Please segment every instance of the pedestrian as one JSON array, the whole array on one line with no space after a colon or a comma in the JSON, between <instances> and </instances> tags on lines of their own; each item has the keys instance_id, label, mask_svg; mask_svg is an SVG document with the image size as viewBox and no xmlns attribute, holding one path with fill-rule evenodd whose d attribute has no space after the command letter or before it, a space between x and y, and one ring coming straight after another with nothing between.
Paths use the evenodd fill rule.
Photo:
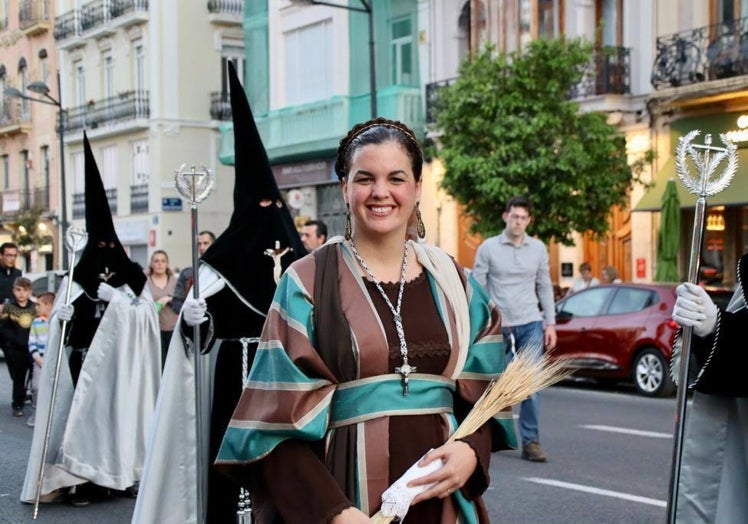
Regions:
<instances>
[{"instance_id":1,"label":"pedestrian","mask_svg":"<svg viewBox=\"0 0 748 524\"><path fill-rule=\"evenodd\" d=\"M129 259L116 233L106 194L85 132L83 138L85 170L85 225L87 241L72 272L70 303L66 303L65 293L58 292L50 321L48 346L56 349L64 339L65 352L47 351L42 373L34 432L21 498L23 502L34 502L39 488L37 482L41 461L45 463L40 496L51 496L55 493L66 493L69 503L77 507L87 506L91 501L133 488L140 479L145 451L145 439L153 414L161 375L158 319L142 266ZM50 405L56 367L59 371L55 405ZM69 274L60 285L61 290L67 290ZM64 338L61 329L61 322L67 323ZM45 429L51 416L51 426L48 434ZM57 357L64 359L57 365Z\"/></svg>"},{"instance_id":2,"label":"pedestrian","mask_svg":"<svg viewBox=\"0 0 748 524\"><path fill-rule=\"evenodd\" d=\"M579 270L580 276L573 279L572 283L566 295L568 296L574 293L592 286L596 286L600 284L600 281L596 278L592 276L592 271L591 266L588 262L584 262L579 265Z\"/></svg>"},{"instance_id":3,"label":"pedestrian","mask_svg":"<svg viewBox=\"0 0 748 524\"><path fill-rule=\"evenodd\" d=\"M539 240L528 235L526 230L532 220L530 199L516 195L508 201L502 217L506 225L502 233L485 240L477 250L473 276L488 292L502 314L502 331L509 358L517 352L528 351L541 355L544 348L551 351L556 345L554 293L549 271L549 256L545 245ZM540 447L539 434L539 396L535 394L520 404L519 427L522 444L522 458L534 462L547 462L547 453Z\"/></svg>"},{"instance_id":4,"label":"pedestrian","mask_svg":"<svg viewBox=\"0 0 748 524\"><path fill-rule=\"evenodd\" d=\"M327 227L325 223L319 220L309 220L304 225L301 232L301 240L305 248L310 252L314 251L324 244L327 240Z\"/></svg>"},{"instance_id":5,"label":"pedestrian","mask_svg":"<svg viewBox=\"0 0 748 524\"><path fill-rule=\"evenodd\" d=\"M164 372L164 385L161 391L149 441L143 476L132 520L133 524L178 524L198 522L197 511L198 488L195 455L206 457L207 493L200 493L209 523L236 522L241 485L211 467L241 392L246 373L254 358L260 333L276 287L273 275L307 253L278 187L243 90L232 65L229 70L235 151L235 180L232 216L228 226L201 257L198 277L199 299L189 296L186 300L170 347ZM202 418L204 439L198 443L195 418L194 327L199 326L204 375L200 387L208 408Z\"/></svg>"},{"instance_id":6,"label":"pedestrian","mask_svg":"<svg viewBox=\"0 0 748 524\"><path fill-rule=\"evenodd\" d=\"M260 345L247 384L224 437L216 466L249 484L255 503L253 517L260 523L271 522L273 512L285 522L366 522L379 509L382 492L427 453L426 463L441 457L449 466L415 480L415 484L436 484L417 497L407 516L410 522L488 522L480 495L486 490L491 451L513 446L511 414L508 410L467 438L446 445L447 438L487 385L504 367L499 315L485 294L452 258L436 247L407 239L408 220L416 213L424 231L419 209L423 157L415 134L402 123L380 118L355 126L340 142L335 166L347 208L345 238L337 237L292 265L281 278L262 333Z\"/></svg>"},{"instance_id":7,"label":"pedestrian","mask_svg":"<svg viewBox=\"0 0 748 524\"><path fill-rule=\"evenodd\" d=\"M621 283L622 281L619 277L619 273L615 267L611 265L606 265L601 271L600 283L605 284L612 284Z\"/></svg>"},{"instance_id":8,"label":"pedestrian","mask_svg":"<svg viewBox=\"0 0 748 524\"><path fill-rule=\"evenodd\" d=\"M36 313L34 304L30 301L31 291L31 283L29 279L22 277L17 277L14 282L12 288L13 299L6 303L0 315L0 322L4 336L4 344L3 348L12 384L12 408L14 417L20 417L24 416L23 408L26 400L27 391L26 386L31 364L28 348L29 330Z\"/></svg>"},{"instance_id":9,"label":"pedestrian","mask_svg":"<svg viewBox=\"0 0 748 524\"><path fill-rule=\"evenodd\" d=\"M177 278L173 274L169 264L168 254L162 250L157 250L152 254L149 265L147 284L156 306L158 314L161 346L161 357L162 369L165 362L169 344L177 321L178 316L171 306L177 282Z\"/></svg>"},{"instance_id":10,"label":"pedestrian","mask_svg":"<svg viewBox=\"0 0 748 524\"><path fill-rule=\"evenodd\" d=\"M27 426L34 427L35 423L35 413L37 402L41 369L43 365L48 336L49 317L51 314L55 296L55 292L46 292L38 295L35 305L37 317L33 319L30 328L28 346L28 351L32 359L32 408L34 411L27 421Z\"/></svg>"},{"instance_id":11,"label":"pedestrian","mask_svg":"<svg viewBox=\"0 0 748 524\"><path fill-rule=\"evenodd\" d=\"M22 276L21 270L15 267L18 255L18 249L16 244L11 242L5 242L0 247L0 314L2 311L2 306L8 301L12 300L14 297L12 290L16 279Z\"/></svg>"},{"instance_id":12,"label":"pedestrian","mask_svg":"<svg viewBox=\"0 0 748 524\"><path fill-rule=\"evenodd\" d=\"M169 307L178 315L180 313L185 300L192 286L193 280L193 268L189 266L182 269L179 274L172 297L171 303ZM216 238L213 232L206 230L199 232L197 242L198 253L201 258Z\"/></svg>"},{"instance_id":13,"label":"pedestrian","mask_svg":"<svg viewBox=\"0 0 748 524\"><path fill-rule=\"evenodd\" d=\"M748 436L748 383L745 379L745 371L748 360L745 352L744 327L748 321L747 297L748 253L740 258L737 268L738 286L728 306L724 309L719 308L701 286L683 282L676 289L677 296L672 315L673 320L682 327L689 326L693 328L691 347L691 372L687 386L694 393L687 413L683 444L676 512L678 522L701 523L727 523L748 522L748 465L746 461ZM680 366L680 332L677 337L671 369L676 373Z\"/></svg>"}]
</instances>

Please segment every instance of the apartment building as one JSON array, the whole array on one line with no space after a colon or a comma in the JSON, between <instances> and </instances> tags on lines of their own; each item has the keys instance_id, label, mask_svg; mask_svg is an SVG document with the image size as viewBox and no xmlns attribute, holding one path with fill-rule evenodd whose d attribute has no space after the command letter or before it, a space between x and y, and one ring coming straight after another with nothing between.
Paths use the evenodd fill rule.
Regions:
<instances>
[{"instance_id":1,"label":"apartment building","mask_svg":"<svg viewBox=\"0 0 748 524\"><path fill-rule=\"evenodd\" d=\"M53 35L58 59L63 117L68 223L83 225L85 214L84 191L83 133L87 133L103 179L118 236L131 257L146 268L151 253L158 248L168 252L172 266L181 267L191 264L190 204L179 197L174 184L174 172L183 164L208 167L215 173L217 182L213 194L199 205L199 227L219 233L225 228L232 210L225 205L233 193L233 169L218 164L219 123L231 117L224 71L229 59L242 68L245 45L241 25L242 0L212 1L198 5L174 0L58 0L54 13ZM22 80L15 79L13 85L22 90ZM36 79L29 70L28 82ZM34 124L29 132L37 132Z\"/></svg>"},{"instance_id":2,"label":"apartment building","mask_svg":"<svg viewBox=\"0 0 748 524\"><path fill-rule=\"evenodd\" d=\"M42 271L58 265L61 216L58 210L60 199L59 145L56 129L58 110L53 106L37 103L7 94L6 89L14 88L28 95L39 96L27 89L31 83L40 81L53 87L51 96L58 94L56 82L57 59L53 31L54 0L0 0L0 223L0 242L19 241L21 254L18 265L27 271Z\"/></svg>"}]
</instances>

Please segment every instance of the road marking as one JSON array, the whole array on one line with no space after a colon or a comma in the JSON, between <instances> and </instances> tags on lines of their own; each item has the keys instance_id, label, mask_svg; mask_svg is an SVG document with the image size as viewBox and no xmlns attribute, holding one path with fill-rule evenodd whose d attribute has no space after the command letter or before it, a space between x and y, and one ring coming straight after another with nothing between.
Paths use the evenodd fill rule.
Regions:
<instances>
[{"instance_id":1,"label":"road marking","mask_svg":"<svg viewBox=\"0 0 748 524\"><path fill-rule=\"evenodd\" d=\"M638 430L626 428L603 425L583 425L580 427L587 429L632 435L648 437L654 438L671 439L674 435L667 433Z\"/></svg>"},{"instance_id":2,"label":"road marking","mask_svg":"<svg viewBox=\"0 0 748 524\"><path fill-rule=\"evenodd\" d=\"M631 501L666 508L666 501L624 493L597 488L583 485L548 479L533 477L523 479L531 482L579 491Z\"/></svg>"}]
</instances>

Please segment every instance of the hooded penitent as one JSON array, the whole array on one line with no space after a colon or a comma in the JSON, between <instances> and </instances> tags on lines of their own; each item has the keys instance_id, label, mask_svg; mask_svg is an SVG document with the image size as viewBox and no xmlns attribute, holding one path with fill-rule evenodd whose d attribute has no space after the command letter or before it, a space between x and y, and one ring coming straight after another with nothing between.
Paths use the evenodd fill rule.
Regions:
<instances>
[{"instance_id":1,"label":"hooded penitent","mask_svg":"<svg viewBox=\"0 0 748 524\"><path fill-rule=\"evenodd\" d=\"M244 91L233 66L229 62L229 73L234 134L235 164L234 209L229 225L204 254L201 260L222 276L245 304L259 312L266 313L271 303L276 286L273 278L273 259L265 254L265 250L275 248L276 244L281 248L292 248L280 259L284 270L295 260L306 254L290 213L278 188ZM221 321L216 319L217 327Z\"/></svg>"},{"instance_id":2,"label":"hooded penitent","mask_svg":"<svg viewBox=\"0 0 748 524\"><path fill-rule=\"evenodd\" d=\"M70 333L69 343L74 347L88 347L101 319L101 309L105 304L96 300L99 286L103 281L115 288L127 284L136 295L140 294L146 282L146 278L141 266L130 260L117 236L103 183L88 140L84 132L85 188L85 213L86 229L88 236L87 243L73 272L73 280L83 288L84 292L74 303L76 312L75 321Z\"/></svg>"}]
</instances>

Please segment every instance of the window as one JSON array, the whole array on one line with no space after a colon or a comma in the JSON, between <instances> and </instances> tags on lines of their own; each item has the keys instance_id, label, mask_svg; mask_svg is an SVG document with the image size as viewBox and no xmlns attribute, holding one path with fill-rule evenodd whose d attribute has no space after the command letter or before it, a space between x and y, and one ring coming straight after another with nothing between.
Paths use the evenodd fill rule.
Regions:
<instances>
[{"instance_id":1,"label":"window","mask_svg":"<svg viewBox=\"0 0 748 524\"><path fill-rule=\"evenodd\" d=\"M41 75L41 79L44 83L48 83L48 78L49 74L48 67L48 54L46 49L41 49L38 54L40 62ZM43 5L47 5L44 2Z\"/></svg>"},{"instance_id":2,"label":"window","mask_svg":"<svg viewBox=\"0 0 748 524\"><path fill-rule=\"evenodd\" d=\"M83 194L85 191L85 182L84 159L83 152L72 153L71 157L73 169L75 193Z\"/></svg>"},{"instance_id":3,"label":"window","mask_svg":"<svg viewBox=\"0 0 748 524\"><path fill-rule=\"evenodd\" d=\"M2 159L3 179L3 189L7 190L10 186L10 176L9 161L9 157L6 153L0 158Z\"/></svg>"},{"instance_id":4,"label":"window","mask_svg":"<svg viewBox=\"0 0 748 524\"><path fill-rule=\"evenodd\" d=\"M533 12L532 0L520 0L519 21L519 46L522 50L529 44L532 39L532 10Z\"/></svg>"},{"instance_id":5,"label":"window","mask_svg":"<svg viewBox=\"0 0 748 524\"><path fill-rule=\"evenodd\" d=\"M621 287L616 294L610 306L608 313L612 315L616 314L633 313L644 309L658 302L658 296L654 293L648 290L632 288Z\"/></svg>"},{"instance_id":6,"label":"window","mask_svg":"<svg viewBox=\"0 0 748 524\"><path fill-rule=\"evenodd\" d=\"M244 83L244 74L246 61L245 56L244 49L236 47L224 47L222 51L223 56L221 58L222 84L222 93L230 93L228 75L228 63L231 62L235 68L239 79Z\"/></svg>"},{"instance_id":7,"label":"window","mask_svg":"<svg viewBox=\"0 0 748 524\"><path fill-rule=\"evenodd\" d=\"M41 171L41 186L42 190L45 194L45 203L44 207L49 207L50 172L50 167L49 146L45 145L40 147Z\"/></svg>"},{"instance_id":8,"label":"window","mask_svg":"<svg viewBox=\"0 0 748 524\"><path fill-rule=\"evenodd\" d=\"M297 105L330 98L332 94L334 72L332 46L332 25L329 19L322 22L296 29L285 33L284 37L285 49L285 61L286 105Z\"/></svg>"},{"instance_id":9,"label":"window","mask_svg":"<svg viewBox=\"0 0 748 524\"><path fill-rule=\"evenodd\" d=\"M140 140L132 143L132 166L131 185L135 186L148 184L149 180L149 157L148 140Z\"/></svg>"},{"instance_id":10,"label":"window","mask_svg":"<svg viewBox=\"0 0 748 524\"><path fill-rule=\"evenodd\" d=\"M106 52L103 57L104 70L103 71L103 76L104 98L110 98L114 97L114 64L111 52Z\"/></svg>"},{"instance_id":11,"label":"window","mask_svg":"<svg viewBox=\"0 0 748 524\"><path fill-rule=\"evenodd\" d=\"M103 168L101 172L102 179L105 190L117 188L118 173L117 150L117 145L103 148L102 151L102 166Z\"/></svg>"},{"instance_id":12,"label":"window","mask_svg":"<svg viewBox=\"0 0 748 524\"><path fill-rule=\"evenodd\" d=\"M559 20L559 0L538 0L538 38L552 39L560 35Z\"/></svg>"},{"instance_id":13,"label":"window","mask_svg":"<svg viewBox=\"0 0 748 524\"><path fill-rule=\"evenodd\" d=\"M716 5L717 15L717 23L727 22L743 18L748 17L748 0L717 0Z\"/></svg>"},{"instance_id":14,"label":"window","mask_svg":"<svg viewBox=\"0 0 748 524\"><path fill-rule=\"evenodd\" d=\"M9 120L9 103L7 98L4 92L7 86L6 79L6 70L4 65L0 65L0 122L5 122Z\"/></svg>"},{"instance_id":15,"label":"window","mask_svg":"<svg viewBox=\"0 0 748 524\"><path fill-rule=\"evenodd\" d=\"M18 74L20 82L20 88L21 93L26 94L27 82L27 64L25 58L21 58L19 62L18 69ZM29 101L25 98L21 100L21 115L22 119L29 119Z\"/></svg>"},{"instance_id":16,"label":"window","mask_svg":"<svg viewBox=\"0 0 748 524\"><path fill-rule=\"evenodd\" d=\"M413 83L413 47L412 22L409 17L393 21L391 28L391 52L392 80L394 84L409 85Z\"/></svg>"},{"instance_id":17,"label":"window","mask_svg":"<svg viewBox=\"0 0 748 524\"><path fill-rule=\"evenodd\" d=\"M82 61L80 59L74 63L75 79L75 84L77 103L78 106L83 106L86 104L85 81L85 72Z\"/></svg>"},{"instance_id":18,"label":"window","mask_svg":"<svg viewBox=\"0 0 748 524\"><path fill-rule=\"evenodd\" d=\"M562 311L566 312L578 317L595 316L599 314L609 298L614 289L608 288L589 288L581 293L575 294L568 298L563 304Z\"/></svg>"},{"instance_id":19,"label":"window","mask_svg":"<svg viewBox=\"0 0 748 524\"><path fill-rule=\"evenodd\" d=\"M137 91L141 91L145 90L145 53L142 41L138 40L133 42L134 52L134 62L133 66L134 74L134 86Z\"/></svg>"}]
</instances>

